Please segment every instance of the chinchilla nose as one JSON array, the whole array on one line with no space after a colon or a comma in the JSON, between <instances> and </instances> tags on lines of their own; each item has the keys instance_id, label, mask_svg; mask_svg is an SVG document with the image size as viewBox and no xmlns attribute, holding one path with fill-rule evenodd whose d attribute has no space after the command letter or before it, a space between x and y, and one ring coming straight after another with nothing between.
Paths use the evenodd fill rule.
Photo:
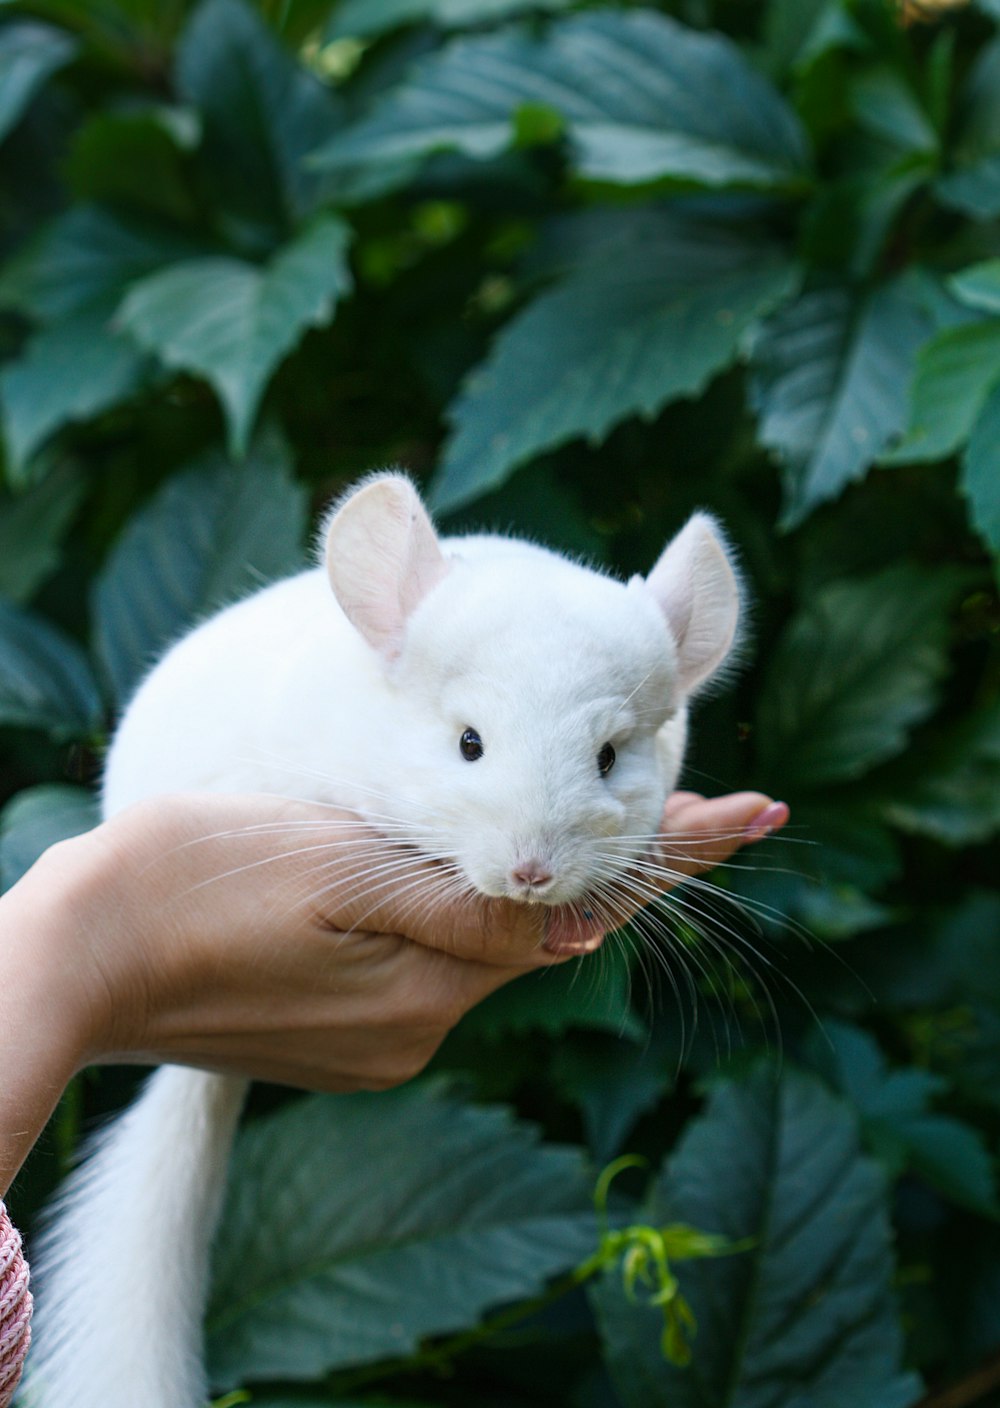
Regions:
<instances>
[{"instance_id":1,"label":"chinchilla nose","mask_svg":"<svg viewBox=\"0 0 1000 1408\"><path fill-rule=\"evenodd\" d=\"M538 887L549 883L553 879L550 871L546 869L542 861L536 858L532 858L520 862L513 868L511 875L514 882L519 886Z\"/></svg>"}]
</instances>

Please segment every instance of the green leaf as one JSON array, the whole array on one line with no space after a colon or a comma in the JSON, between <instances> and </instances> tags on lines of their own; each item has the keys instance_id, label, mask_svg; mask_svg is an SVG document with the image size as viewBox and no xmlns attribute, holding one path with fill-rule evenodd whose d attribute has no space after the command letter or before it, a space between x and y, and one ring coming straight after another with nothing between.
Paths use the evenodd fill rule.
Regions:
<instances>
[{"instance_id":1,"label":"green leaf","mask_svg":"<svg viewBox=\"0 0 1000 1408\"><path fill-rule=\"evenodd\" d=\"M327 39L334 41L346 38L373 39L399 26L427 22L444 29L468 27L479 24L493 23L529 12L550 12L569 8L574 0L346 0L336 8L326 33Z\"/></svg>"},{"instance_id":2,"label":"green leaf","mask_svg":"<svg viewBox=\"0 0 1000 1408\"><path fill-rule=\"evenodd\" d=\"M339 124L338 107L330 93L284 49L259 14L241 0L204 0L194 12L184 32L177 54L177 85L180 97L200 112L204 127L203 154L210 170L213 195L230 220L234 232L269 246L315 209L322 190L321 178L305 166L302 158L331 136Z\"/></svg>"},{"instance_id":3,"label":"green leaf","mask_svg":"<svg viewBox=\"0 0 1000 1408\"><path fill-rule=\"evenodd\" d=\"M59 564L61 540L79 508L85 487L83 478L75 468L65 464L54 469L37 484L16 496L0 490L0 595L18 603L26 602Z\"/></svg>"},{"instance_id":4,"label":"green leaf","mask_svg":"<svg viewBox=\"0 0 1000 1408\"><path fill-rule=\"evenodd\" d=\"M956 847L985 842L1000 828L1000 703L972 712L921 751L920 770L911 769L887 786L883 809L885 816L901 829L929 836L945 845Z\"/></svg>"},{"instance_id":5,"label":"green leaf","mask_svg":"<svg viewBox=\"0 0 1000 1408\"><path fill-rule=\"evenodd\" d=\"M406 80L377 103L370 115L322 148L315 159L326 168L342 168L452 150L480 159L496 156L512 143L514 115L523 104L542 105L559 113L565 121L574 169L586 178L628 185L668 179L706 187L790 188L802 182L808 163L805 140L794 114L774 88L750 68L736 47L718 34L698 34L663 15L639 10L583 14L555 22L541 39L522 29L458 40L419 62Z\"/></svg>"},{"instance_id":6,"label":"green leaf","mask_svg":"<svg viewBox=\"0 0 1000 1408\"><path fill-rule=\"evenodd\" d=\"M4 365L0 375L0 407L11 475L23 479L29 461L42 445L67 422L85 421L131 397L144 382L149 366L147 357L111 324L114 304L99 299L41 330L29 342L22 358Z\"/></svg>"},{"instance_id":7,"label":"green leaf","mask_svg":"<svg viewBox=\"0 0 1000 1408\"><path fill-rule=\"evenodd\" d=\"M884 457L886 463L904 463L912 461L931 461L948 457L965 443L994 388L1000 383L1000 318L949 327L929 340L918 353L915 374L911 388L909 424L904 440Z\"/></svg>"},{"instance_id":8,"label":"green leaf","mask_svg":"<svg viewBox=\"0 0 1000 1408\"><path fill-rule=\"evenodd\" d=\"M1000 556L1000 385L993 390L972 430L963 460L960 481L961 490L968 500L972 525L995 554Z\"/></svg>"},{"instance_id":9,"label":"green leaf","mask_svg":"<svg viewBox=\"0 0 1000 1408\"><path fill-rule=\"evenodd\" d=\"M909 1167L952 1201L988 1217L1000 1217L994 1171L981 1134L965 1122L933 1111L930 1102L947 1088L944 1079L917 1068L889 1069L877 1042L864 1030L838 1022L826 1021L821 1042L816 1041L820 1067L857 1107L867 1141L893 1174Z\"/></svg>"},{"instance_id":10,"label":"green leaf","mask_svg":"<svg viewBox=\"0 0 1000 1408\"><path fill-rule=\"evenodd\" d=\"M990 259L968 267L952 277L948 282L951 289L959 300L977 309L996 314L1000 312L1000 259Z\"/></svg>"},{"instance_id":11,"label":"green leaf","mask_svg":"<svg viewBox=\"0 0 1000 1408\"><path fill-rule=\"evenodd\" d=\"M936 192L941 202L976 220L991 220L1000 215L1000 39L996 39L981 50L966 81L959 103L959 126L952 153L953 168L937 181Z\"/></svg>"},{"instance_id":12,"label":"green leaf","mask_svg":"<svg viewBox=\"0 0 1000 1408\"><path fill-rule=\"evenodd\" d=\"M278 363L293 349L306 329L330 322L340 298L350 292L351 280L346 258L350 228L335 216L322 216L262 267L224 256L183 262L134 284L118 311L117 322L145 349L156 354L166 366L202 376L212 384L225 407L231 454L244 454L261 396Z\"/></svg>"},{"instance_id":13,"label":"green leaf","mask_svg":"<svg viewBox=\"0 0 1000 1408\"><path fill-rule=\"evenodd\" d=\"M848 484L862 478L892 437L903 429L907 413L906 386L915 352L932 328L910 282L903 278L862 295L842 285L814 289L780 310L766 326L754 349L752 395L760 420L759 439L783 461L785 485L784 527L794 527L819 505L837 497Z\"/></svg>"},{"instance_id":14,"label":"green leaf","mask_svg":"<svg viewBox=\"0 0 1000 1408\"><path fill-rule=\"evenodd\" d=\"M640 1117L650 1111L674 1085L680 1063L674 1034L665 1040L659 1028L648 1039L636 1041L567 1033L562 1038L552 1057L551 1075L558 1090L580 1109L593 1161L599 1168L623 1152L624 1141Z\"/></svg>"},{"instance_id":15,"label":"green leaf","mask_svg":"<svg viewBox=\"0 0 1000 1408\"><path fill-rule=\"evenodd\" d=\"M41 322L57 321L122 294L127 285L162 266L201 251L192 241L171 232L136 222L127 223L98 205L75 206L47 226L39 238L25 248L0 271L0 308L17 311Z\"/></svg>"},{"instance_id":16,"label":"green leaf","mask_svg":"<svg viewBox=\"0 0 1000 1408\"><path fill-rule=\"evenodd\" d=\"M220 1388L257 1378L315 1379L332 1369L411 1354L422 1338L472 1327L488 1307L536 1294L547 1277L566 1269L593 1249L596 1231L580 1151L540 1146L535 1128L514 1121L504 1108L474 1108L437 1084L424 1082L377 1095L308 1098L249 1128L237 1140L226 1208L218 1237L207 1336L211 1377Z\"/></svg>"},{"instance_id":17,"label":"green leaf","mask_svg":"<svg viewBox=\"0 0 1000 1408\"><path fill-rule=\"evenodd\" d=\"M826 24L828 15L833 7L830 0L772 0L767 6L763 17L761 58L768 73L778 76L786 74L798 66L812 49L815 35L820 27Z\"/></svg>"},{"instance_id":18,"label":"green leaf","mask_svg":"<svg viewBox=\"0 0 1000 1408\"><path fill-rule=\"evenodd\" d=\"M629 962L625 949L610 946L596 958L584 958L525 975L516 982L503 986L470 1011L463 1020L462 1030L489 1040L505 1033L522 1034L531 1031L543 1031L554 1037L574 1027L600 1030L641 1040L646 1029L630 1007L631 979Z\"/></svg>"},{"instance_id":19,"label":"green leaf","mask_svg":"<svg viewBox=\"0 0 1000 1408\"><path fill-rule=\"evenodd\" d=\"M0 142L16 124L36 93L53 73L67 64L77 53L78 45L71 35L52 26L31 20L18 20L0 27Z\"/></svg>"},{"instance_id":20,"label":"green leaf","mask_svg":"<svg viewBox=\"0 0 1000 1408\"><path fill-rule=\"evenodd\" d=\"M760 699L758 717L762 775L789 788L808 791L864 775L874 766L904 749L910 729L932 711L936 700L936 684L946 669L949 609L959 584L954 574L899 564L868 578L832 583L821 589L790 623L772 653Z\"/></svg>"},{"instance_id":21,"label":"green leaf","mask_svg":"<svg viewBox=\"0 0 1000 1408\"><path fill-rule=\"evenodd\" d=\"M797 276L781 249L762 239L664 217L658 232L624 251L605 247L606 257L589 260L503 327L486 362L469 376L461 394L448 412L453 428L432 493L436 507L450 510L500 485L523 461L581 435L599 443L615 425L630 415L654 416L667 402L701 392L713 376L737 359L747 328L789 294Z\"/></svg>"},{"instance_id":22,"label":"green leaf","mask_svg":"<svg viewBox=\"0 0 1000 1408\"><path fill-rule=\"evenodd\" d=\"M167 645L214 609L235 600L268 581L300 568L307 512L306 491L293 480L289 451L277 433L261 434L244 462L235 465L220 453L211 453L168 481L128 523L97 580L94 603L96 650L118 700L124 704L142 675Z\"/></svg>"},{"instance_id":23,"label":"green leaf","mask_svg":"<svg viewBox=\"0 0 1000 1408\"><path fill-rule=\"evenodd\" d=\"M200 144L200 124L196 114L186 108L150 103L95 115L76 134L67 162L67 175L77 199L108 204L181 225L198 221L199 212L185 158Z\"/></svg>"},{"instance_id":24,"label":"green leaf","mask_svg":"<svg viewBox=\"0 0 1000 1408\"><path fill-rule=\"evenodd\" d=\"M6 890L16 883L51 845L92 829L100 820L98 803L93 794L83 787L52 784L45 784L19 792L0 812L0 889Z\"/></svg>"},{"instance_id":25,"label":"green leaf","mask_svg":"<svg viewBox=\"0 0 1000 1408\"><path fill-rule=\"evenodd\" d=\"M682 1370L664 1361L660 1346L662 1313L628 1300L616 1280L609 1276L594 1294L612 1377L625 1408L839 1408L848 1403L873 1408L905 1408L919 1396L919 1382L900 1368L902 1340L891 1289L892 1261L884 1182L878 1168L860 1153L854 1124L845 1108L811 1078L790 1071L780 1078L765 1065L738 1083L725 1081L714 1088L705 1113L689 1125L655 1185L641 1217L658 1225L681 1222L752 1246L732 1255L683 1265L678 1272L681 1292L690 1302L697 1321L691 1367Z\"/></svg>"},{"instance_id":26,"label":"green leaf","mask_svg":"<svg viewBox=\"0 0 1000 1408\"><path fill-rule=\"evenodd\" d=\"M851 84L851 99L855 116L860 125L901 153L935 155L939 148L938 134L911 85L902 74L887 66L867 68Z\"/></svg>"},{"instance_id":27,"label":"green leaf","mask_svg":"<svg viewBox=\"0 0 1000 1408\"><path fill-rule=\"evenodd\" d=\"M84 652L70 637L42 618L8 602L0 601L0 726L13 726L43 730L58 738L86 738L100 728L103 706Z\"/></svg>"}]
</instances>

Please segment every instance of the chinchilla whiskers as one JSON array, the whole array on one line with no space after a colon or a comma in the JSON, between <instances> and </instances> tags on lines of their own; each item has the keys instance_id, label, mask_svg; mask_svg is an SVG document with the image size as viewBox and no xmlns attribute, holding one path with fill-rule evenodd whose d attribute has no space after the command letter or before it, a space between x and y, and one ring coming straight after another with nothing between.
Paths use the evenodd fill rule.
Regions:
<instances>
[{"instance_id":1,"label":"chinchilla whiskers","mask_svg":"<svg viewBox=\"0 0 1000 1408\"><path fill-rule=\"evenodd\" d=\"M753 897L742 895L717 884L703 875L691 875L666 863L672 859L685 864L690 858L682 854L674 856L664 853L660 837L648 835L644 837L610 838L610 848L597 853L603 862L639 872L658 882L661 890L684 885L689 892L696 891L718 911L728 908L745 917L752 917L755 933L762 937L761 918L811 946L814 937L802 926L780 911ZM713 863L713 869L727 868L737 871L774 874L798 874L794 869L765 865L743 861ZM622 840L646 843L643 852L615 849Z\"/></svg>"},{"instance_id":2,"label":"chinchilla whiskers","mask_svg":"<svg viewBox=\"0 0 1000 1408\"><path fill-rule=\"evenodd\" d=\"M373 846L369 851L350 857L351 867L348 873L341 873L343 857L335 857L312 866L292 879L310 882L309 894L317 896L331 894L335 891L339 903L354 904L365 898L375 887L375 882L381 888L399 876L422 871L432 862L444 863L450 858L445 854L419 849L401 849L391 842L383 846ZM338 872L326 883L316 886L314 881L332 871Z\"/></svg>"},{"instance_id":3,"label":"chinchilla whiskers","mask_svg":"<svg viewBox=\"0 0 1000 1408\"><path fill-rule=\"evenodd\" d=\"M697 1016L697 989L685 964L679 965L689 993L689 1003L685 1005L674 969L658 946L650 941L642 917L634 913L634 904L626 906L613 891L607 891L603 882L598 882L597 889L604 899L602 918L615 928L610 940L620 946L627 955L634 957L643 977L650 1002L654 1000L657 973L666 980L672 990L679 1021L681 1053L687 1051L689 1039L687 1020L688 1007Z\"/></svg>"},{"instance_id":4,"label":"chinchilla whiskers","mask_svg":"<svg viewBox=\"0 0 1000 1408\"><path fill-rule=\"evenodd\" d=\"M742 1020L732 989L740 970L724 947L716 943L695 920L688 919L689 927L698 930L699 946L681 943L661 916L647 908L635 915L628 926L636 935L654 970L667 980L673 992L680 1021L681 1034L680 1059L684 1056L702 1022L703 1013L707 1014L717 1060L724 1049L731 1054L734 1031L742 1040ZM704 1001L709 994L722 1006L724 1042L720 1040L716 1009ZM748 995L757 1022L766 1031L768 1027L752 989ZM683 999L677 973L687 994L687 1004ZM646 969L651 999L654 985ZM769 1008L773 1011L770 995L765 986ZM685 1015L690 1011L690 1027Z\"/></svg>"},{"instance_id":5,"label":"chinchilla whiskers","mask_svg":"<svg viewBox=\"0 0 1000 1408\"><path fill-rule=\"evenodd\" d=\"M372 835L370 829L358 823L354 829L364 832L359 837L342 837L292 849L279 848L271 854L211 875L193 884L181 893L178 898L191 894L207 886L259 868L293 860L299 857L321 852L328 855L333 849L342 852L351 847L355 855L366 846L378 848L380 853L387 846L400 844L399 838L379 838Z\"/></svg>"},{"instance_id":6,"label":"chinchilla whiskers","mask_svg":"<svg viewBox=\"0 0 1000 1408\"><path fill-rule=\"evenodd\" d=\"M732 891L716 884L703 875L688 875L650 861L638 861L632 867L652 881L659 881L661 889L683 885L711 905L716 913L728 909L752 921L753 931L760 937L765 936L761 920L769 923L800 940L808 949L814 944L814 936L799 923L764 901ZM754 871L764 870L768 873L796 873L768 867L753 866Z\"/></svg>"},{"instance_id":7,"label":"chinchilla whiskers","mask_svg":"<svg viewBox=\"0 0 1000 1408\"><path fill-rule=\"evenodd\" d=\"M424 852L402 851L391 842L372 843L370 837L368 847L353 852L347 857L340 855L297 870L278 884L272 897L271 910L283 905L288 913L299 907L308 908L313 899L327 895L335 896L338 905L353 904L364 898L374 876L384 876L387 880L420 869L428 859ZM330 875L331 870L338 873L317 887L317 877ZM345 858L350 868L344 871Z\"/></svg>"},{"instance_id":8,"label":"chinchilla whiskers","mask_svg":"<svg viewBox=\"0 0 1000 1408\"><path fill-rule=\"evenodd\" d=\"M263 760L293 776L312 779L328 785L335 798L338 788L348 788L362 795L390 803L398 800L398 796L393 792L356 782L353 778L340 776L289 759L271 750L259 746L254 750L256 756L242 760L252 763L258 763ZM441 811L422 802L420 806L421 812L428 817L438 817L442 815ZM327 804L335 806L335 801Z\"/></svg>"},{"instance_id":9,"label":"chinchilla whiskers","mask_svg":"<svg viewBox=\"0 0 1000 1408\"><path fill-rule=\"evenodd\" d=\"M655 850L669 857L674 850L680 852L672 858L687 859L686 849L695 849L705 842L722 842L742 839L746 834L746 829L719 829L672 830L668 833L646 833L624 834L607 838L608 843L612 845L642 844L646 849ZM816 842L809 838L790 834L787 826L767 837L769 847L776 844L815 846ZM727 863L718 861L718 866Z\"/></svg>"},{"instance_id":10,"label":"chinchilla whiskers","mask_svg":"<svg viewBox=\"0 0 1000 1408\"><path fill-rule=\"evenodd\" d=\"M643 909L629 922L649 943L651 953L665 970L669 970L666 953L679 963L684 971L697 1021L697 986L688 970L690 965L697 967L715 995L724 994L731 1014L739 1028L739 1017L731 990L731 979L739 979L741 968L746 968L755 984L745 992L762 1027L769 1028L756 999L755 987L764 994L773 1027L778 1032L778 1015L771 991L761 968L787 983L787 978L746 936L713 914L706 915L703 910L672 892L664 895L661 873L654 880L633 872L605 879L605 886L614 885L621 913L633 909L636 902L654 906ZM663 910L680 911L680 916L699 941L697 946L686 943L671 931L663 913L657 913L657 905ZM716 959L724 965L724 976L721 980L715 965ZM726 892L720 892L728 900L734 899ZM676 984L667 972L676 993Z\"/></svg>"},{"instance_id":11,"label":"chinchilla whiskers","mask_svg":"<svg viewBox=\"0 0 1000 1408\"><path fill-rule=\"evenodd\" d=\"M457 870L446 856L415 855L391 870L387 869L372 883L368 883L360 890L350 890L344 899L353 908L359 904L369 902L369 908L352 921L351 930L363 929L366 922L388 898L392 899L394 922L401 928L424 901L432 899L440 906L443 896L443 888L452 878L449 872ZM302 903L321 908L323 897L336 887L332 884L312 891ZM440 874L428 869L429 860L435 860L441 868Z\"/></svg>"}]
</instances>

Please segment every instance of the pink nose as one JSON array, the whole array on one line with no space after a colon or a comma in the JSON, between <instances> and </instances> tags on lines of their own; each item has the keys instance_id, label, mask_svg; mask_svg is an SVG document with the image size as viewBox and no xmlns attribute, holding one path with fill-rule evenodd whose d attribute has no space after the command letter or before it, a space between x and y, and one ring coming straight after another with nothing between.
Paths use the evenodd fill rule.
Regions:
<instances>
[{"instance_id":1,"label":"pink nose","mask_svg":"<svg viewBox=\"0 0 1000 1408\"><path fill-rule=\"evenodd\" d=\"M512 878L517 884L535 887L547 884L552 878L551 872L545 869L541 861L533 858L518 865L512 872Z\"/></svg>"}]
</instances>

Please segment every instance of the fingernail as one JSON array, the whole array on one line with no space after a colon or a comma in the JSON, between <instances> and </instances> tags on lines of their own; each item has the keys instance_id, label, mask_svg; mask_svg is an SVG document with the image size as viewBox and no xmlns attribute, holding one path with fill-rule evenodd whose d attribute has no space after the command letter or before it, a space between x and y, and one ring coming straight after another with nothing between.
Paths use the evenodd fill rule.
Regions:
<instances>
[{"instance_id":1,"label":"fingernail","mask_svg":"<svg viewBox=\"0 0 1000 1408\"><path fill-rule=\"evenodd\" d=\"M744 836L746 840L751 841L762 839L783 825L788 821L790 813L788 806L783 802L778 801L770 803L755 816L745 829Z\"/></svg>"}]
</instances>

